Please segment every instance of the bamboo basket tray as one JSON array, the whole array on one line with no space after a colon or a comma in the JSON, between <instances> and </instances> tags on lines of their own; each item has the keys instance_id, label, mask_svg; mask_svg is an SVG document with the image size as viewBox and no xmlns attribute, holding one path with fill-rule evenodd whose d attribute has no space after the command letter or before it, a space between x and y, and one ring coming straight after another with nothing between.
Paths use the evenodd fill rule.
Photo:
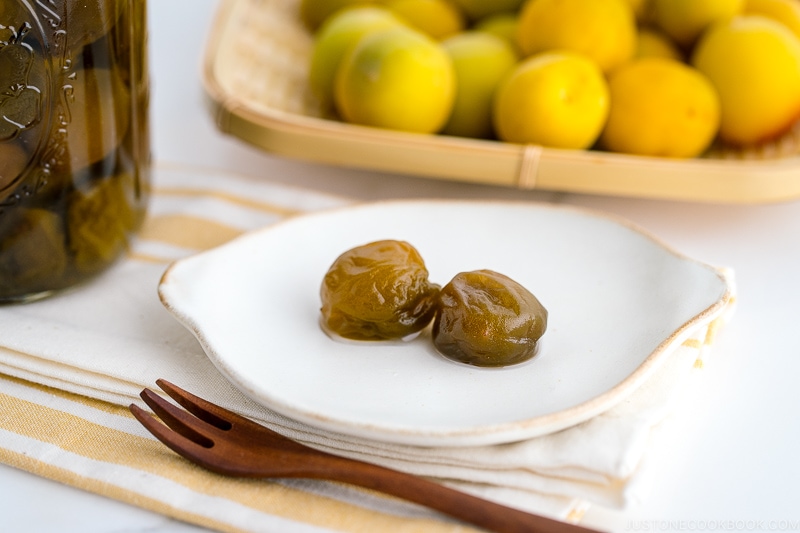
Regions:
<instances>
[{"instance_id":1,"label":"bamboo basket tray","mask_svg":"<svg viewBox=\"0 0 800 533\"><path fill-rule=\"evenodd\" d=\"M307 66L314 41L298 18L298 0L222 0L207 41L202 76L208 102L219 129L271 153L327 164L516 188L717 203L768 203L800 197L800 123L780 141L744 152L716 149L702 158L687 160L634 156L596 151L564 150L438 135L413 134L347 124L325 115L307 87Z\"/></svg>"}]
</instances>

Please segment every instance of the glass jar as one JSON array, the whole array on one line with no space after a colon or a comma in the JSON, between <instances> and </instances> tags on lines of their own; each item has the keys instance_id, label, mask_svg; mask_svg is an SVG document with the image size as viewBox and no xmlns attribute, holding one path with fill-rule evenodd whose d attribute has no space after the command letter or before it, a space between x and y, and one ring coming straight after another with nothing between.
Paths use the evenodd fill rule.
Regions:
<instances>
[{"instance_id":1,"label":"glass jar","mask_svg":"<svg viewBox=\"0 0 800 533\"><path fill-rule=\"evenodd\" d=\"M0 302L18 302L36 299L87 280L110 266L125 250L144 217L150 182L146 0L0 0Z\"/></svg>"}]
</instances>

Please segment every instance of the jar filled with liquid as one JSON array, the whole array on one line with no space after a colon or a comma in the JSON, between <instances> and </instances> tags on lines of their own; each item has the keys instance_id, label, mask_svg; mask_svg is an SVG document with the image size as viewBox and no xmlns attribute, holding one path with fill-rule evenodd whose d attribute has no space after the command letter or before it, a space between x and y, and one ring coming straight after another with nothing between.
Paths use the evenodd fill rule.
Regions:
<instances>
[{"instance_id":1,"label":"jar filled with liquid","mask_svg":"<svg viewBox=\"0 0 800 533\"><path fill-rule=\"evenodd\" d=\"M123 254L144 216L149 188L150 159L148 127L149 84L147 62L146 0L1 0L0 5L0 302L20 302L39 298L80 283L102 272Z\"/></svg>"}]
</instances>

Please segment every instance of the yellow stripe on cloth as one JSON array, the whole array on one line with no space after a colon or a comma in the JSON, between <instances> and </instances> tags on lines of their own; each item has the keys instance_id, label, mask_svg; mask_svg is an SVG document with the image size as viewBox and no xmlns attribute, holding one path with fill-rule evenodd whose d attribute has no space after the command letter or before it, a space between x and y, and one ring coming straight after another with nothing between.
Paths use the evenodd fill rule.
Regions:
<instances>
[{"instance_id":1,"label":"yellow stripe on cloth","mask_svg":"<svg viewBox=\"0 0 800 533\"><path fill-rule=\"evenodd\" d=\"M218 475L191 464L148 435L126 408L1 375L2 390L22 390L23 394L0 393L0 432L9 432L24 442L24 448L16 450L11 445L0 449L0 461L43 477L107 496L175 518L216 530L235 532L260 530L247 523L247 515L262 520L288 520L341 531L364 532L386 531L401 532L467 532L475 529L428 516L414 517L392 515L322 494L318 487L331 484L315 481L280 481L237 479ZM47 402L19 398L25 394L47 396ZM363 490L347 488L379 499L392 500Z\"/></svg>"},{"instance_id":2,"label":"yellow stripe on cloth","mask_svg":"<svg viewBox=\"0 0 800 533\"><path fill-rule=\"evenodd\" d=\"M199 250L205 250L222 244L242 234L242 230L209 219L186 215L173 214L167 215L148 217L145 221L139 233L141 239L157 241L177 246Z\"/></svg>"}]
</instances>

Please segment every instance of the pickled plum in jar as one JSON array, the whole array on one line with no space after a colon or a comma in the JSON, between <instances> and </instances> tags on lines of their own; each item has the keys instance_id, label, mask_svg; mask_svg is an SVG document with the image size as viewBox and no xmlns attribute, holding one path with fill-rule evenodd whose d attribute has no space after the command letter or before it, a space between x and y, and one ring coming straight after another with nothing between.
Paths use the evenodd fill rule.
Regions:
<instances>
[{"instance_id":1,"label":"pickled plum in jar","mask_svg":"<svg viewBox=\"0 0 800 533\"><path fill-rule=\"evenodd\" d=\"M511 278L490 270L479 270L457 274L440 292L438 308L433 325L433 343L437 350L446 357L459 362L482 367L495 367L513 365L529 360L536 354L538 342L546 330L548 314L546 309L532 293Z\"/></svg>"},{"instance_id":2,"label":"pickled plum in jar","mask_svg":"<svg viewBox=\"0 0 800 533\"><path fill-rule=\"evenodd\" d=\"M403 339L418 333L430 323L434 315L439 286L429 281L429 273L419 252L407 242L392 240L381 240L350 249L337 258L324 276L320 291L322 305L321 325L328 334L346 339L369 341Z\"/></svg>"},{"instance_id":3,"label":"pickled plum in jar","mask_svg":"<svg viewBox=\"0 0 800 533\"><path fill-rule=\"evenodd\" d=\"M103 271L126 253L145 216L150 188L149 83L146 48L147 38L146 0L62 0L46 2L3 0L0 4L0 304L29 302L82 283Z\"/></svg>"}]
</instances>

